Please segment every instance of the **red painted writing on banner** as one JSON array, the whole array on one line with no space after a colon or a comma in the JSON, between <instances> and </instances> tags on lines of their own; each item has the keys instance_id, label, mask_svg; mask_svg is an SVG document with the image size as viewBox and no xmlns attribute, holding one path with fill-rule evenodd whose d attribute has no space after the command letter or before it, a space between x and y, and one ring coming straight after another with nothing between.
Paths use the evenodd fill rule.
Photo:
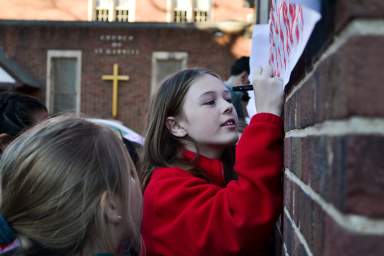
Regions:
<instances>
[{"instance_id":1,"label":"red painted writing on banner","mask_svg":"<svg viewBox=\"0 0 384 256\"><path fill-rule=\"evenodd\" d=\"M269 34L270 47L269 60L269 64L272 66L274 75L281 76L288 67L291 57L300 41L302 32L304 27L303 11L301 6L292 3L288 0L272 0L272 4L270 13Z\"/></svg>"}]
</instances>

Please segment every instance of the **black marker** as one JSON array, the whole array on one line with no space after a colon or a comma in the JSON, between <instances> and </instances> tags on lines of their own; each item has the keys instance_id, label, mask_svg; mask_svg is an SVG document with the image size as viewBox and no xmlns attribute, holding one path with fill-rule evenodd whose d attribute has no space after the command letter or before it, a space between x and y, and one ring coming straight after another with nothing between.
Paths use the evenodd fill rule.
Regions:
<instances>
[{"instance_id":1,"label":"black marker","mask_svg":"<svg viewBox=\"0 0 384 256\"><path fill-rule=\"evenodd\" d=\"M247 85L235 86L234 85L231 89L234 91L249 91L253 90L253 85L249 84L245 84Z\"/></svg>"}]
</instances>

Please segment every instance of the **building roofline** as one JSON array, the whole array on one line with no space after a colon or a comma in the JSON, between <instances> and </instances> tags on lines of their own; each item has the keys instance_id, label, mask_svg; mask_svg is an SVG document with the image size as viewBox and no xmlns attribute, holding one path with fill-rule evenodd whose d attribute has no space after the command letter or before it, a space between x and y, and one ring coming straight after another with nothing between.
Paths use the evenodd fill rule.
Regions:
<instances>
[{"instance_id":1,"label":"building roofline","mask_svg":"<svg viewBox=\"0 0 384 256\"><path fill-rule=\"evenodd\" d=\"M33 78L29 73L25 71L14 61L8 58L3 50L0 47L0 66L6 71L17 81L23 85L24 85L35 88L41 88L41 86L38 81Z\"/></svg>"},{"instance_id":2,"label":"building roofline","mask_svg":"<svg viewBox=\"0 0 384 256\"><path fill-rule=\"evenodd\" d=\"M0 20L0 26L17 26L32 27L41 26L46 27L79 28L119 28L142 29L204 29L213 30L218 29L214 23L203 24L189 23L180 23L158 22L109 22L87 21L58 21L36 20Z\"/></svg>"}]
</instances>

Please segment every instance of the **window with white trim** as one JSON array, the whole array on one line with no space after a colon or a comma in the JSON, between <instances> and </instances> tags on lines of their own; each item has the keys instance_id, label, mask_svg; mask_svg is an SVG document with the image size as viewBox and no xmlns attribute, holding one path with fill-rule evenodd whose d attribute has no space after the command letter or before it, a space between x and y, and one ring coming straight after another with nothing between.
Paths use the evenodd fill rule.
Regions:
<instances>
[{"instance_id":1,"label":"window with white trim","mask_svg":"<svg viewBox=\"0 0 384 256\"><path fill-rule=\"evenodd\" d=\"M188 22L189 18L188 15L189 17L191 7L190 2L189 0L173 0L172 2L173 22L179 23Z\"/></svg>"},{"instance_id":2,"label":"window with white trim","mask_svg":"<svg viewBox=\"0 0 384 256\"><path fill-rule=\"evenodd\" d=\"M198 23L210 21L211 14L212 0L168 0L168 20L171 22L181 23L188 22L198 22Z\"/></svg>"},{"instance_id":3,"label":"window with white trim","mask_svg":"<svg viewBox=\"0 0 384 256\"><path fill-rule=\"evenodd\" d=\"M110 20L111 10L113 6L113 0L95 0L95 20L98 21L108 21Z\"/></svg>"},{"instance_id":4,"label":"window with white trim","mask_svg":"<svg viewBox=\"0 0 384 256\"><path fill-rule=\"evenodd\" d=\"M50 113L73 112L80 113L80 92L81 70L81 51L53 50L48 51L47 59L46 104Z\"/></svg>"},{"instance_id":5,"label":"window with white trim","mask_svg":"<svg viewBox=\"0 0 384 256\"><path fill-rule=\"evenodd\" d=\"M169 75L186 68L188 55L186 52L153 52L152 57L152 73L151 92L151 96L157 91L158 87L163 79Z\"/></svg>"},{"instance_id":6,"label":"window with white trim","mask_svg":"<svg viewBox=\"0 0 384 256\"><path fill-rule=\"evenodd\" d=\"M209 21L209 15L211 7L211 1L207 0L193 0L193 21L196 22L205 22Z\"/></svg>"},{"instance_id":7,"label":"window with white trim","mask_svg":"<svg viewBox=\"0 0 384 256\"><path fill-rule=\"evenodd\" d=\"M115 22L131 22L135 21L135 16L136 0L89 0L89 14L90 20L108 22L106 21Z\"/></svg>"}]
</instances>

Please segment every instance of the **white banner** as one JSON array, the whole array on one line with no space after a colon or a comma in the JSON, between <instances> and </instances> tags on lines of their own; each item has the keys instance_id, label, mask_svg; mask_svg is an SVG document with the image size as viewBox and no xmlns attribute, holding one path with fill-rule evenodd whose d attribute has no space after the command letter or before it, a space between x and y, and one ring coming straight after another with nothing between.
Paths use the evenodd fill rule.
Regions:
<instances>
[{"instance_id":1,"label":"white banner","mask_svg":"<svg viewBox=\"0 0 384 256\"><path fill-rule=\"evenodd\" d=\"M268 63L273 67L274 74L282 78L285 86L289 81L290 76L294 67L302 54L315 25L320 18L320 14L318 12L304 6L292 3L292 0L276 0L272 2L269 23L269 56ZM302 3L305 0L301 0Z\"/></svg>"},{"instance_id":2,"label":"white banner","mask_svg":"<svg viewBox=\"0 0 384 256\"><path fill-rule=\"evenodd\" d=\"M249 80L253 81L255 69L259 66L265 66L268 64L272 66L274 74L282 78L285 86L289 81L291 73L303 52L305 47L314 27L321 17L320 12L320 0L272 0L269 22L268 24L255 25L253 29L252 40L252 46L250 60L250 73ZM255 112L253 104L248 104L248 112L251 117ZM250 95L253 99L253 92L249 92Z\"/></svg>"}]
</instances>

